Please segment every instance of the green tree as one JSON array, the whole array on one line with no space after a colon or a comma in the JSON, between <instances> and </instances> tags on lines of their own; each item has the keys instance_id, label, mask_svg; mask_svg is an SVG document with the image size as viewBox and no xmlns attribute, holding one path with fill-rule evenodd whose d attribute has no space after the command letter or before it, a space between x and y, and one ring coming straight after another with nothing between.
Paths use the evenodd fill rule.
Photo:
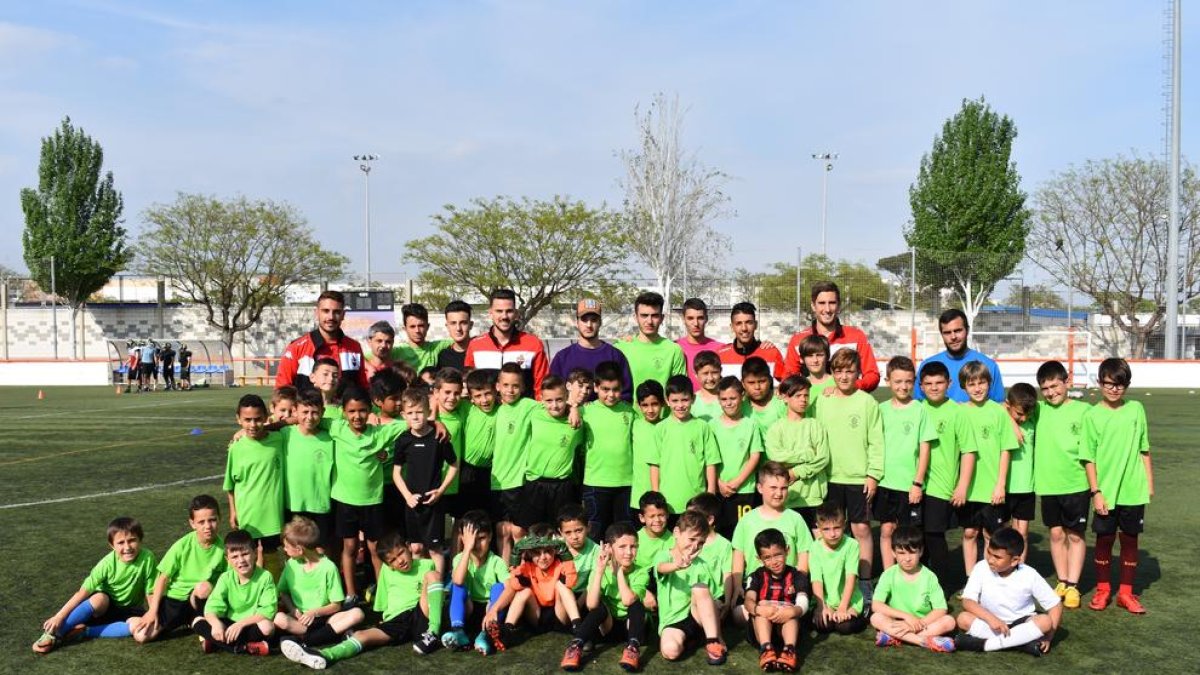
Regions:
<instances>
[{"instance_id":1,"label":"green tree","mask_svg":"<svg viewBox=\"0 0 1200 675\"><path fill-rule=\"evenodd\" d=\"M1067 304L1059 293L1044 284L1040 284L1023 288L1019 285L1013 284L1001 304L1013 307L1024 307L1027 301L1030 308L1065 309Z\"/></svg>"},{"instance_id":2,"label":"green tree","mask_svg":"<svg viewBox=\"0 0 1200 675\"><path fill-rule=\"evenodd\" d=\"M832 281L838 284L841 293L843 311L857 311L891 305L893 291L878 271L860 262L837 260L818 254L813 254L803 258L800 269L800 308L806 313L810 305L809 291L812 285L820 281ZM760 308L784 311L795 311L797 296L796 263L776 262L770 265L768 271L752 274L739 269L736 279L737 287L743 295L753 288L753 296L746 295L747 300L755 296Z\"/></svg>"},{"instance_id":3,"label":"green tree","mask_svg":"<svg viewBox=\"0 0 1200 675\"><path fill-rule=\"evenodd\" d=\"M153 204L141 215L145 223L138 246L140 268L146 273L165 276L185 297L206 309L206 321L220 332L229 354L236 334L256 325L266 307L281 304L285 291L296 284L321 282L341 277L348 261L344 256L320 247L303 217L291 205L264 200L252 201L242 196L228 201L205 195L180 193L172 204Z\"/></svg>"},{"instance_id":4,"label":"green tree","mask_svg":"<svg viewBox=\"0 0 1200 675\"><path fill-rule=\"evenodd\" d=\"M435 306L451 298L473 295L486 296L497 287L511 287L518 296L518 307L525 323L564 294L590 294L596 297L611 297L613 288L620 285L612 280L624 274L629 235L619 216L603 206L593 209L583 202L557 196L548 201L502 197L473 199L466 208L446 204L443 212L432 217L438 233L407 242L407 258L423 268L417 280L423 290L418 298Z\"/></svg>"},{"instance_id":5,"label":"green tree","mask_svg":"<svg viewBox=\"0 0 1200 675\"><path fill-rule=\"evenodd\" d=\"M951 287L972 322L998 281L1009 275L1024 255L1030 217L1015 164L1010 161L1013 142L1017 136L1017 128L1009 117L996 114L982 98L976 101L963 100L961 110L944 124L941 134L935 137L931 151L922 158L917 182L909 189L913 221L904 234L908 245L917 249L917 281L937 289Z\"/></svg>"},{"instance_id":6,"label":"green tree","mask_svg":"<svg viewBox=\"0 0 1200 675\"><path fill-rule=\"evenodd\" d=\"M72 354L78 358L78 313L86 301L129 262L131 256L126 245L126 231L122 226L123 198L115 188L112 171L103 172L103 151L99 143L71 123L69 116L52 135L42 140L37 187L21 189L20 197L25 219L23 238L24 258L33 279L46 291L51 290L52 272L55 292L70 306Z\"/></svg>"}]
</instances>

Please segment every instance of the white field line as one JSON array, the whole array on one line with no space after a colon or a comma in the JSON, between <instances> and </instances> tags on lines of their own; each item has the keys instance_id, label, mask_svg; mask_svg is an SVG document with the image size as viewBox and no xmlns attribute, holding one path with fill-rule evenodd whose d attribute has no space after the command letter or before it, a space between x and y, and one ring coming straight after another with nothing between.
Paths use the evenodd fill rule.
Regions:
<instances>
[{"instance_id":1,"label":"white field line","mask_svg":"<svg viewBox=\"0 0 1200 675\"><path fill-rule=\"evenodd\" d=\"M13 420L37 419L47 417L67 415L76 415L92 413L105 413L109 414L123 410L132 410L156 407L179 405L187 405L187 401L179 400L181 401L169 401L158 403L124 406L113 408L85 410L79 410L71 409L53 412L19 416L7 417L0 411L0 420L4 419Z\"/></svg>"},{"instance_id":2,"label":"white field line","mask_svg":"<svg viewBox=\"0 0 1200 675\"><path fill-rule=\"evenodd\" d=\"M141 486L106 492L36 501L0 505L0 510L5 510L78 501L134 493L207 481L221 478L223 474L214 475L171 482Z\"/></svg>"}]
</instances>

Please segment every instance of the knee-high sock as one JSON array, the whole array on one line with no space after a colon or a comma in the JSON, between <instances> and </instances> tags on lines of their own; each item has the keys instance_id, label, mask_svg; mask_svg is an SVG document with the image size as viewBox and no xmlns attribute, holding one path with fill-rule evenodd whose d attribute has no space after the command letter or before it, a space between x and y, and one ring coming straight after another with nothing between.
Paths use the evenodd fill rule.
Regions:
<instances>
[{"instance_id":1,"label":"knee-high sock","mask_svg":"<svg viewBox=\"0 0 1200 675\"><path fill-rule=\"evenodd\" d=\"M445 599L445 591L443 583L430 583L427 588L427 599L429 610L428 624L430 632L435 635L440 635L442 622L443 610Z\"/></svg>"},{"instance_id":2,"label":"knee-high sock","mask_svg":"<svg viewBox=\"0 0 1200 675\"><path fill-rule=\"evenodd\" d=\"M465 585L455 584L451 583L450 592L449 615L451 629L461 629L465 624L466 612L466 608L468 597L468 591Z\"/></svg>"},{"instance_id":3,"label":"knee-high sock","mask_svg":"<svg viewBox=\"0 0 1200 675\"><path fill-rule=\"evenodd\" d=\"M490 587L488 607L489 608L497 602L504 590L504 583L497 582ZM498 613L499 620L504 621L507 613L507 607Z\"/></svg>"},{"instance_id":4,"label":"knee-high sock","mask_svg":"<svg viewBox=\"0 0 1200 675\"><path fill-rule=\"evenodd\" d=\"M1134 579L1139 560L1138 535L1130 535L1123 532L1119 534L1121 547L1120 556L1121 566L1119 576L1119 592L1125 594L1132 594Z\"/></svg>"},{"instance_id":5,"label":"knee-high sock","mask_svg":"<svg viewBox=\"0 0 1200 675\"><path fill-rule=\"evenodd\" d=\"M85 636L90 639L101 638L123 638L132 637L132 633L127 623L123 621L104 624L88 626L84 633Z\"/></svg>"},{"instance_id":6,"label":"knee-high sock","mask_svg":"<svg viewBox=\"0 0 1200 675\"><path fill-rule=\"evenodd\" d=\"M94 608L89 599L86 598L70 612L68 616L59 629L59 637L63 634L78 625L84 624L94 617Z\"/></svg>"},{"instance_id":7,"label":"knee-high sock","mask_svg":"<svg viewBox=\"0 0 1200 675\"><path fill-rule=\"evenodd\" d=\"M630 640L640 644L645 640L646 609L640 600L627 608L628 620L628 633Z\"/></svg>"},{"instance_id":8,"label":"knee-high sock","mask_svg":"<svg viewBox=\"0 0 1200 675\"><path fill-rule=\"evenodd\" d=\"M1012 628L1007 636L996 636L988 638L985 643L984 651L997 651L1023 645L1032 642L1041 638L1043 634L1040 628L1030 620Z\"/></svg>"},{"instance_id":9,"label":"knee-high sock","mask_svg":"<svg viewBox=\"0 0 1200 675\"><path fill-rule=\"evenodd\" d=\"M352 637L350 637L335 645L318 650L318 653L330 662L340 661L354 656L362 652L363 648L362 644Z\"/></svg>"},{"instance_id":10,"label":"knee-high sock","mask_svg":"<svg viewBox=\"0 0 1200 675\"><path fill-rule=\"evenodd\" d=\"M207 620L201 619L193 624L192 628L195 633L210 641L214 648L227 652L234 652L234 645L220 641L214 640L212 633L212 627Z\"/></svg>"},{"instance_id":11,"label":"knee-high sock","mask_svg":"<svg viewBox=\"0 0 1200 675\"><path fill-rule=\"evenodd\" d=\"M1098 590L1109 590L1111 586L1111 564L1113 547L1116 535L1097 535L1094 551L1094 563Z\"/></svg>"},{"instance_id":12,"label":"knee-high sock","mask_svg":"<svg viewBox=\"0 0 1200 675\"><path fill-rule=\"evenodd\" d=\"M582 619L575 628L574 633L575 638L582 641L594 640L598 633L604 619L608 617L609 613L605 605L602 602L597 608L589 611Z\"/></svg>"}]
</instances>

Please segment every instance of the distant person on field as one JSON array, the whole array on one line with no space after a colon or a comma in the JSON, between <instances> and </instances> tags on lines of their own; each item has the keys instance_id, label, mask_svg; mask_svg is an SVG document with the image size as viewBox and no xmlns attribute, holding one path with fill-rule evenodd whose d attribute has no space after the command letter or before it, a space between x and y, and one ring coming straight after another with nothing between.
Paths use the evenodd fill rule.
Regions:
<instances>
[{"instance_id":1,"label":"distant person on field","mask_svg":"<svg viewBox=\"0 0 1200 675\"><path fill-rule=\"evenodd\" d=\"M969 326L965 313L958 309L950 309L942 313L938 320L938 327L946 349L924 360L923 363L940 362L947 366L951 383L946 396L955 402L964 403L970 399L960 383L959 372L968 362L978 361L988 369L991 383L986 397L997 403L1003 403L1005 399L1005 389L999 368L994 360L968 346ZM924 400L925 394L919 387L914 393L916 400Z\"/></svg>"},{"instance_id":2,"label":"distant person on field","mask_svg":"<svg viewBox=\"0 0 1200 675\"><path fill-rule=\"evenodd\" d=\"M174 371L175 367L176 352L172 347L171 342L165 342L159 354L159 361L165 390L172 390L176 388Z\"/></svg>"},{"instance_id":3,"label":"distant person on field","mask_svg":"<svg viewBox=\"0 0 1200 675\"><path fill-rule=\"evenodd\" d=\"M180 389L187 390L191 388L191 382L190 375L191 369L192 351L188 348L186 344L181 342L179 348L177 355L180 368Z\"/></svg>"},{"instance_id":4,"label":"distant person on field","mask_svg":"<svg viewBox=\"0 0 1200 675\"><path fill-rule=\"evenodd\" d=\"M802 356L799 348L802 341L810 335L818 335L826 338L830 346L830 357L843 349L852 349L858 353L862 371L855 385L860 389L871 393L879 385L880 375L875 355L865 333L857 328L843 325L839 320L840 300L840 291L836 283L825 281L813 285L811 292L811 307L813 318L811 326L796 333L790 340L785 357L784 377L802 373Z\"/></svg>"}]
</instances>

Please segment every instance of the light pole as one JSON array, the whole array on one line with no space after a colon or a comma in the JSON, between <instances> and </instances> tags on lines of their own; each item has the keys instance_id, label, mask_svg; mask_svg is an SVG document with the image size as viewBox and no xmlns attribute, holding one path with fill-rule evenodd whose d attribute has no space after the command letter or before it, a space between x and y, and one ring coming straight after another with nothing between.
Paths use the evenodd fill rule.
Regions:
<instances>
[{"instance_id":1,"label":"light pole","mask_svg":"<svg viewBox=\"0 0 1200 675\"><path fill-rule=\"evenodd\" d=\"M56 274L56 265L55 256L51 255L49 259L51 268L50 272L52 311L52 333L53 353L56 361L59 357L57 309Z\"/></svg>"},{"instance_id":2,"label":"light pole","mask_svg":"<svg viewBox=\"0 0 1200 675\"><path fill-rule=\"evenodd\" d=\"M833 162L839 157L838 153L823 152L825 153L813 153L811 158L823 162L822 183L821 240L821 252L822 256L827 257L827 193L828 175L834 166Z\"/></svg>"},{"instance_id":3,"label":"light pole","mask_svg":"<svg viewBox=\"0 0 1200 675\"><path fill-rule=\"evenodd\" d=\"M379 155L373 154L354 155L354 160L359 161L359 167L364 175L364 210L365 232L365 277L367 290L371 289L371 237L370 214L369 178L372 167L371 162L379 159Z\"/></svg>"}]
</instances>

